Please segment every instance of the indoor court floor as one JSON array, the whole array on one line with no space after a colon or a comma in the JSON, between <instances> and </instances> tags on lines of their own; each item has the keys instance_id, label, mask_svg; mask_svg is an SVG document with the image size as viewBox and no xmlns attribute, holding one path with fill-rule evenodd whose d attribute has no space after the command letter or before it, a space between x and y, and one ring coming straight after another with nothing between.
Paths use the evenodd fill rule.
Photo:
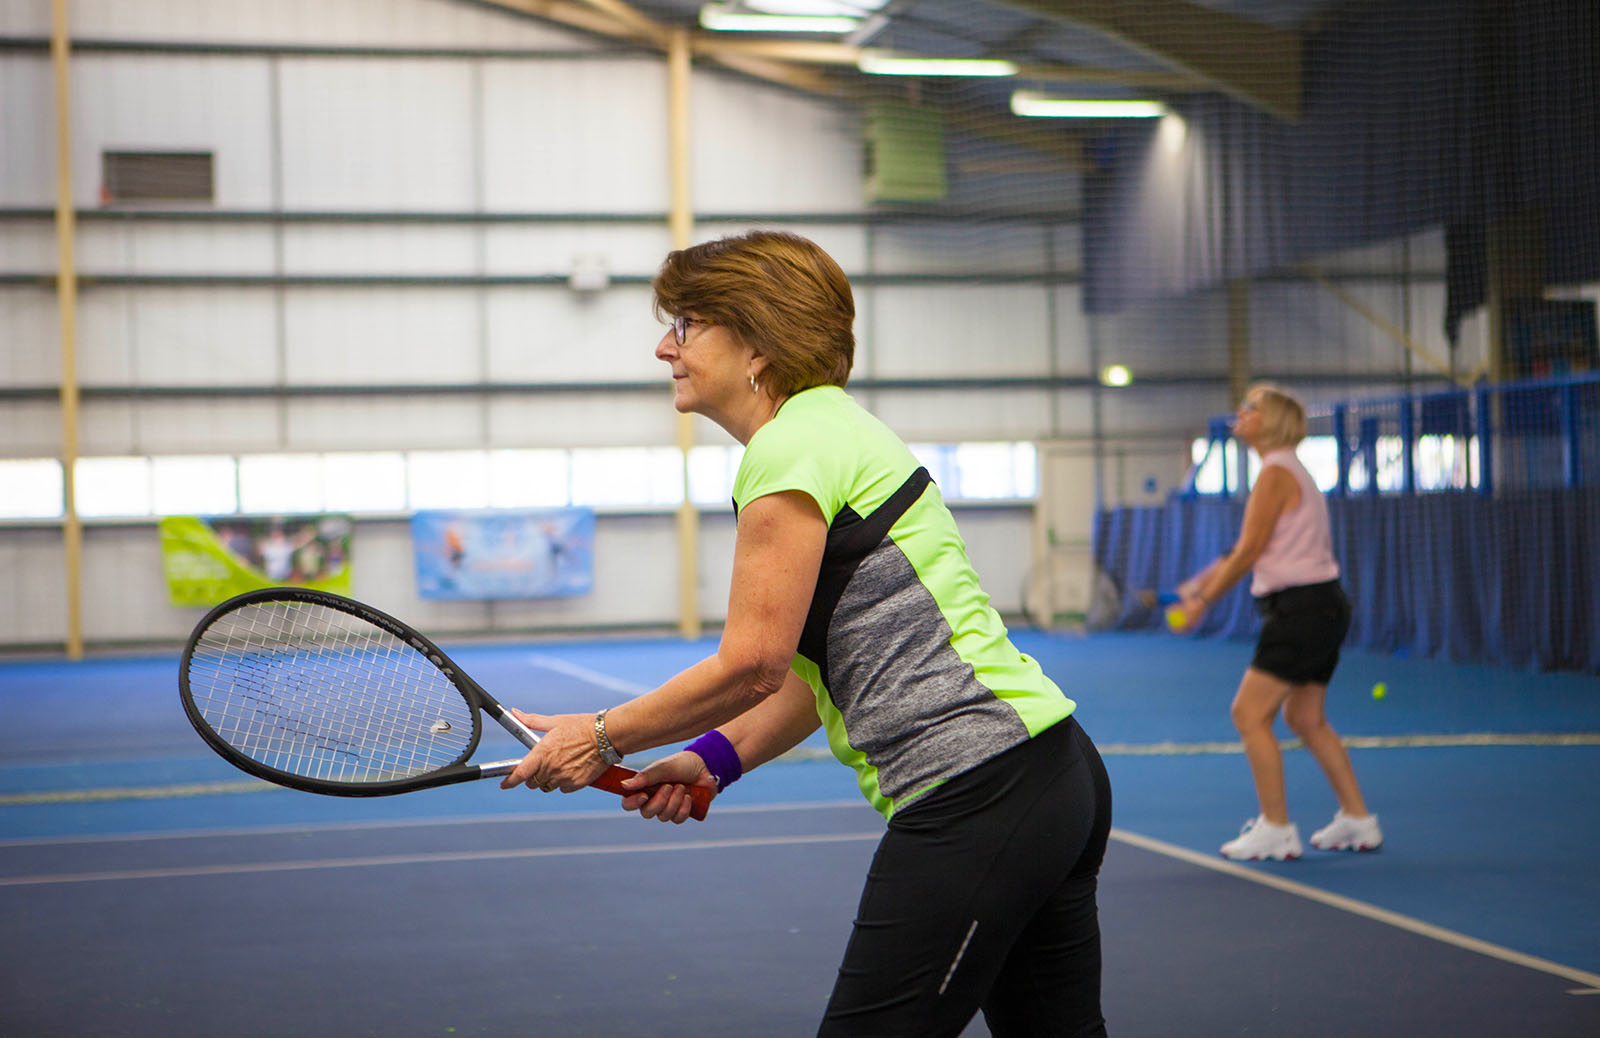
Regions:
<instances>
[{"instance_id":1,"label":"indoor court floor","mask_svg":"<svg viewBox=\"0 0 1600 1038\"><path fill-rule=\"evenodd\" d=\"M818 740L751 774L716 801L706 823L669 827L621 813L607 793L502 792L490 781L371 801L324 798L278 789L234 771L202 745L178 708L175 654L0 662L0 1035L489 1035L782 1036L814 1033L882 823ZM1298 862L1233 864L1215 853L1254 809L1249 776L1226 710L1251 645L1150 635L1075 636L1019 630L1015 637L1074 698L1112 773L1116 827L1101 881L1106 1016L1112 1035L1335 1035L1600 1036L1600 681L1594 675L1529 673L1348 652L1330 691L1329 717L1347 739L1368 800L1382 818L1387 843L1373 855L1308 851ZM591 711L642 691L713 648L714 642L642 639L444 645L462 667L505 703L550 711ZM1305 836L1333 814L1333 797L1305 752L1285 755L1292 811ZM480 760L519 755L498 729L486 737Z\"/></svg>"}]
</instances>

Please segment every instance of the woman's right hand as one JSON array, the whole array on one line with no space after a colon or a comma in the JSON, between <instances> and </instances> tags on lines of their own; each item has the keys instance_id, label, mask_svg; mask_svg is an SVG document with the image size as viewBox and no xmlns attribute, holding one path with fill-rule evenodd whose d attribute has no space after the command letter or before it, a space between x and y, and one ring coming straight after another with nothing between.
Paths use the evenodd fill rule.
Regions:
<instances>
[{"instance_id":1,"label":"woman's right hand","mask_svg":"<svg viewBox=\"0 0 1600 1038\"><path fill-rule=\"evenodd\" d=\"M623 796L622 805L625 810L638 811L643 818L656 818L663 822L681 824L689 819L693 803L688 791L688 786L703 786L712 789L715 796L716 784L699 754L684 750L657 761L621 783L625 788L639 791ZM649 795L643 790L659 784L661 788Z\"/></svg>"}]
</instances>

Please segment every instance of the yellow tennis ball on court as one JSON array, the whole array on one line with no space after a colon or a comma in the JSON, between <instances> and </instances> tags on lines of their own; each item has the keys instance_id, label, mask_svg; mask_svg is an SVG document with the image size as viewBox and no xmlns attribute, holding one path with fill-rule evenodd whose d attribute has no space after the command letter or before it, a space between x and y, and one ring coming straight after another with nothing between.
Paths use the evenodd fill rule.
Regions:
<instances>
[{"instance_id":1,"label":"yellow tennis ball on court","mask_svg":"<svg viewBox=\"0 0 1600 1038\"><path fill-rule=\"evenodd\" d=\"M1175 631L1182 629L1187 623L1187 617L1184 611L1178 606L1174 605L1167 609L1165 615L1166 621L1169 628Z\"/></svg>"},{"instance_id":2,"label":"yellow tennis ball on court","mask_svg":"<svg viewBox=\"0 0 1600 1038\"><path fill-rule=\"evenodd\" d=\"M1385 698L1387 694L1387 687L1385 682L1378 682L1373 686L1371 694L1374 700L1381 700Z\"/></svg>"}]
</instances>

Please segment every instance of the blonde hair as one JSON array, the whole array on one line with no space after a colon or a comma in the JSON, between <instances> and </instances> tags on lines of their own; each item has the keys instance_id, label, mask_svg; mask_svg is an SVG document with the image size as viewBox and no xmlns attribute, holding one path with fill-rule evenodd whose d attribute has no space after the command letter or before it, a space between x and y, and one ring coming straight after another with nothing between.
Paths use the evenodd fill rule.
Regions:
<instances>
[{"instance_id":1,"label":"blonde hair","mask_svg":"<svg viewBox=\"0 0 1600 1038\"><path fill-rule=\"evenodd\" d=\"M655 316L688 314L726 328L739 343L749 346L769 362L760 380L774 396L785 397L817 385L846 385L853 364L855 307L851 287L840 266L814 242L787 232L753 231L670 252L653 282Z\"/></svg>"},{"instance_id":2,"label":"blonde hair","mask_svg":"<svg viewBox=\"0 0 1600 1038\"><path fill-rule=\"evenodd\" d=\"M1250 386L1245 395L1246 400L1253 400L1261 417L1260 445L1265 448L1296 446L1306 437L1307 423L1304 405L1291 393L1272 383L1260 382Z\"/></svg>"}]
</instances>

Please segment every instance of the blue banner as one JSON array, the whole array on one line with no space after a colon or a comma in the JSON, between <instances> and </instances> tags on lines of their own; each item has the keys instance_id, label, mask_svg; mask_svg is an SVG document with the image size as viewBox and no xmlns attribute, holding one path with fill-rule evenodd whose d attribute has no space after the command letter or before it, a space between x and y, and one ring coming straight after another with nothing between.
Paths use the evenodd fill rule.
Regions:
<instances>
[{"instance_id":1,"label":"blue banner","mask_svg":"<svg viewBox=\"0 0 1600 1038\"><path fill-rule=\"evenodd\" d=\"M568 508L527 511L419 511L411 521L418 593L424 599L483 600L570 596L592 591L595 517L591 509Z\"/></svg>"}]
</instances>

